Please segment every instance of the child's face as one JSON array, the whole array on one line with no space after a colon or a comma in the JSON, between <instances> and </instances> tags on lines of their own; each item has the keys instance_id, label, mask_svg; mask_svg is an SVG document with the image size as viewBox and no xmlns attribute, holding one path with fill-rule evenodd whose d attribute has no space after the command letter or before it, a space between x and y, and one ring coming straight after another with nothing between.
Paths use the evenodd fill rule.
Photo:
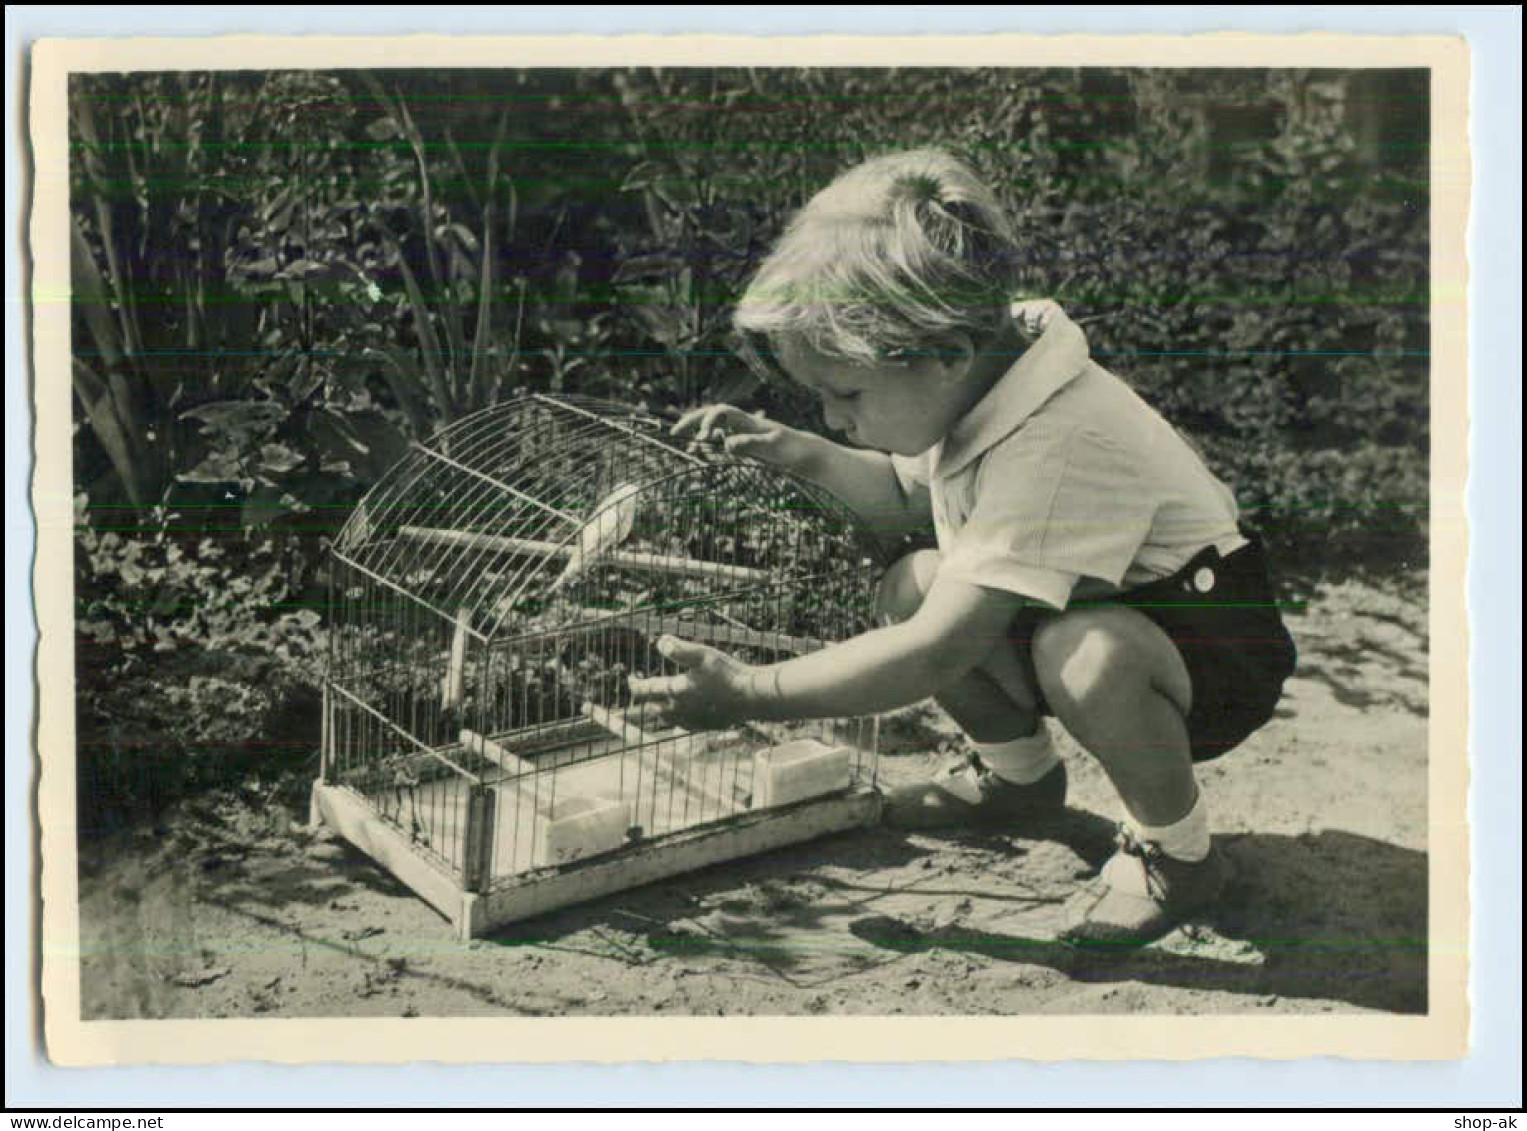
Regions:
<instances>
[{"instance_id":1,"label":"child's face","mask_svg":"<svg viewBox=\"0 0 1527 1131\"><path fill-rule=\"evenodd\" d=\"M940 441L969 406L963 379L969 364L969 354L950 353L868 365L820 353L803 339L792 335L779 343L778 357L790 378L819 396L828 428L841 433L854 445L902 455L919 455Z\"/></svg>"}]
</instances>

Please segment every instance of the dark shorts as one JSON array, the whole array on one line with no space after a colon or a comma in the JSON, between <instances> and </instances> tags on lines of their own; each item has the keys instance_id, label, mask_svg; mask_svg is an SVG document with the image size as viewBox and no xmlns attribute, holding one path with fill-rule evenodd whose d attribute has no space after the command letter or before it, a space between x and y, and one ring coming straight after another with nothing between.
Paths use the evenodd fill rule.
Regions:
<instances>
[{"instance_id":1,"label":"dark shorts","mask_svg":"<svg viewBox=\"0 0 1527 1131\"><path fill-rule=\"evenodd\" d=\"M1250 538L1250 544L1222 557L1213 547L1203 550L1173 576L1111 596L1073 602L1070 609L1117 605L1135 608L1163 629L1180 652L1192 683L1192 707L1186 721L1194 762L1218 757L1241 743L1271 718L1285 681L1295 669L1296 649L1279 613L1260 542ZM1014 625L1014 638L1027 656L1037 625L1058 614L1035 609L1020 614Z\"/></svg>"}]
</instances>

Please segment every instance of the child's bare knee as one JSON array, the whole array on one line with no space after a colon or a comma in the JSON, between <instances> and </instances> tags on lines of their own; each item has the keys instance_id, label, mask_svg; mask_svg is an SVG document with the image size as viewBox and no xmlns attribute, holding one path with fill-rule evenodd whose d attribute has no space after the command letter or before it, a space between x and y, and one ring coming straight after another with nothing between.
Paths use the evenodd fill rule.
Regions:
<instances>
[{"instance_id":1,"label":"child's bare knee","mask_svg":"<svg viewBox=\"0 0 1527 1131\"><path fill-rule=\"evenodd\" d=\"M874 612L877 623L899 623L908 619L916 613L930 589L938 567L938 553L931 550L920 550L902 557L888 568L878 584L875 597Z\"/></svg>"},{"instance_id":2,"label":"child's bare knee","mask_svg":"<svg viewBox=\"0 0 1527 1131\"><path fill-rule=\"evenodd\" d=\"M1046 621L1035 632L1032 649L1036 677L1048 703L1063 718L1070 711L1092 713L1125 701L1140 692L1162 692L1185 712L1192 695L1187 675L1169 637L1135 611L1115 608L1066 613Z\"/></svg>"},{"instance_id":3,"label":"child's bare knee","mask_svg":"<svg viewBox=\"0 0 1527 1131\"><path fill-rule=\"evenodd\" d=\"M1070 614L1052 618L1036 629L1032 649L1035 672L1048 704L1063 717L1068 710L1092 711L1111 688L1117 693L1128 676L1130 662L1127 645L1108 625L1084 614Z\"/></svg>"}]
</instances>

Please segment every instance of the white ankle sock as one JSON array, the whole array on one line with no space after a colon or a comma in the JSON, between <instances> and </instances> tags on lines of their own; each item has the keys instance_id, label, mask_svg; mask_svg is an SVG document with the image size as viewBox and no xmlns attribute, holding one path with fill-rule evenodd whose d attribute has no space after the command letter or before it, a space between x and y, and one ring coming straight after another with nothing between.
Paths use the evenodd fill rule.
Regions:
<instances>
[{"instance_id":1,"label":"white ankle sock","mask_svg":"<svg viewBox=\"0 0 1527 1131\"><path fill-rule=\"evenodd\" d=\"M1061 761L1053 748L1048 728L1041 722L1035 734L993 744L974 743L974 748L981 759L998 777L1015 784L1030 784L1039 780Z\"/></svg>"},{"instance_id":2,"label":"white ankle sock","mask_svg":"<svg viewBox=\"0 0 1527 1131\"><path fill-rule=\"evenodd\" d=\"M1189 862L1201 861L1209 855L1211 843L1206 804L1201 791L1189 812L1177 822L1164 826L1148 826L1129 816L1128 821L1142 839L1156 843L1166 855L1178 860Z\"/></svg>"}]
</instances>

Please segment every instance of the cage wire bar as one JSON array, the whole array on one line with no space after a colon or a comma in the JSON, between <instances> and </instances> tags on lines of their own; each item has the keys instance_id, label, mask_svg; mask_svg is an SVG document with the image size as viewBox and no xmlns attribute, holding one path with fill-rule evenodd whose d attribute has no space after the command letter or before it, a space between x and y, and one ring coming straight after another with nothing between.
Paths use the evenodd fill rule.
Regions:
<instances>
[{"instance_id":1,"label":"cage wire bar","mask_svg":"<svg viewBox=\"0 0 1527 1131\"><path fill-rule=\"evenodd\" d=\"M656 417L621 406L579 398L526 395L466 417L408 452L357 507L331 547L330 646L324 685L323 757L314 810L456 920L463 934L587 894L504 898L494 911L472 910L474 899L544 881L556 873L604 861L600 891L703 864L719 851L736 855L873 819L877 729L874 718L744 725L723 731L687 734L651 704L632 705L627 678L676 671L655 647L664 633L709 643L752 663L770 663L810 652L869 628L883 551L839 502L805 482L716 448L677 445ZM833 797L862 799L822 819L795 812ZM733 844L697 849L696 830L722 830L739 827ZM622 876L621 856L642 859Z\"/></svg>"}]
</instances>

